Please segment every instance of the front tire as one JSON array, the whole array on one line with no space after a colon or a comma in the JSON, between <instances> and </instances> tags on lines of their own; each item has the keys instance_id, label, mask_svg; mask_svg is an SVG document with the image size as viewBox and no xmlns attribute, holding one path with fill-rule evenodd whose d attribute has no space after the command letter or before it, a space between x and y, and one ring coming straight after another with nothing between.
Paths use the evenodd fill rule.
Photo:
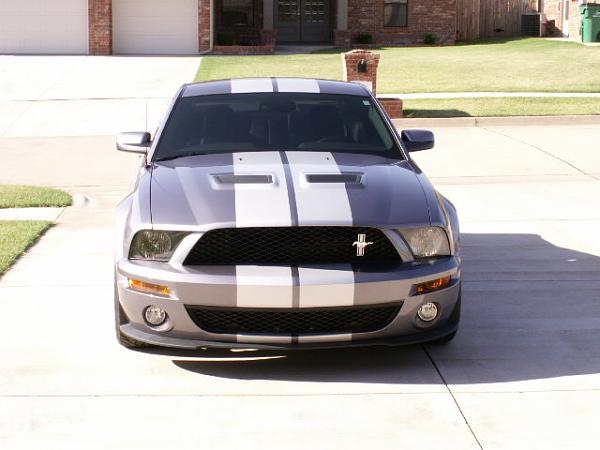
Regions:
<instances>
[{"instance_id":1,"label":"front tire","mask_svg":"<svg viewBox=\"0 0 600 450\"><path fill-rule=\"evenodd\" d=\"M114 308L115 318L114 316L116 337L119 344L128 349L145 348L150 347L151 345L134 339L127 336L121 332L120 327L123 324L127 323L127 317L120 304L118 296L118 292L117 287L115 282L114 299Z\"/></svg>"}]
</instances>

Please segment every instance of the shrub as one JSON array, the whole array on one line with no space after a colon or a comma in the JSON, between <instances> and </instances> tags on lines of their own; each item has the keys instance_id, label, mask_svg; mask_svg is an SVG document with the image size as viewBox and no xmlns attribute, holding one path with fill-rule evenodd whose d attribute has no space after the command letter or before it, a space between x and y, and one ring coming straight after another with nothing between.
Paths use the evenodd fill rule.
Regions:
<instances>
[{"instance_id":1,"label":"shrub","mask_svg":"<svg viewBox=\"0 0 600 450\"><path fill-rule=\"evenodd\" d=\"M369 33L360 33L357 37L357 42L360 44L367 45L372 43L373 41L373 36Z\"/></svg>"},{"instance_id":2,"label":"shrub","mask_svg":"<svg viewBox=\"0 0 600 450\"><path fill-rule=\"evenodd\" d=\"M437 41L438 39L436 35L432 33L428 33L423 35L423 43L427 45L434 45Z\"/></svg>"},{"instance_id":3,"label":"shrub","mask_svg":"<svg viewBox=\"0 0 600 450\"><path fill-rule=\"evenodd\" d=\"M230 46L234 45L235 41L234 37L232 34L220 33L222 34L218 34L216 39L217 45L224 46Z\"/></svg>"}]
</instances>

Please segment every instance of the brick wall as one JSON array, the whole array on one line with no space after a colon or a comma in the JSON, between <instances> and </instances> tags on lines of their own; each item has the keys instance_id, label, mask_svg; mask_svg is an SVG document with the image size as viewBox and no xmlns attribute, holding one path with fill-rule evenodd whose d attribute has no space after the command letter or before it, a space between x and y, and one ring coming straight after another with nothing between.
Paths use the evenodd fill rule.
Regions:
<instances>
[{"instance_id":1,"label":"brick wall","mask_svg":"<svg viewBox=\"0 0 600 450\"><path fill-rule=\"evenodd\" d=\"M562 35L562 29L563 25L562 20L562 0L544 0L544 4L543 11L548 22L545 33L544 34L548 36L558 36Z\"/></svg>"},{"instance_id":2,"label":"brick wall","mask_svg":"<svg viewBox=\"0 0 600 450\"><path fill-rule=\"evenodd\" d=\"M456 0L408 0L408 27L383 27L384 13L384 0L348 0L348 22L351 38L354 42L360 33L371 33L375 44L412 44L422 42L424 34L431 33L436 35L439 43L444 44L453 43L455 39L456 5Z\"/></svg>"},{"instance_id":3,"label":"brick wall","mask_svg":"<svg viewBox=\"0 0 600 450\"><path fill-rule=\"evenodd\" d=\"M112 54L112 0L89 0L88 7L88 11L89 17L88 21L89 27L89 53L92 55L108 55Z\"/></svg>"},{"instance_id":4,"label":"brick wall","mask_svg":"<svg viewBox=\"0 0 600 450\"><path fill-rule=\"evenodd\" d=\"M210 0L199 0L198 5L198 12L199 16L198 19L199 32L198 30L199 46L199 50L202 51L210 49L210 27L211 21L210 4Z\"/></svg>"},{"instance_id":5,"label":"brick wall","mask_svg":"<svg viewBox=\"0 0 600 450\"><path fill-rule=\"evenodd\" d=\"M571 0L569 3L569 38L575 40L581 40L581 18L579 0Z\"/></svg>"},{"instance_id":6,"label":"brick wall","mask_svg":"<svg viewBox=\"0 0 600 450\"><path fill-rule=\"evenodd\" d=\"M390 118L394 119L403 117L403 102L401 99L393 98L387 98L383 97L383 98L380 97L376 99L382 106L385 110Z\"/></svg>"},{"instance_id":7,"label":"brick wall","mask_svg":"<svg viewBox=\"0 0 600 450\"><path fill-rule=\"evenodd\" d=\"M546 28L546 35L551 36L561 36L565 33L568 32L570 38L576 40L580 40L581 38L580 34L581 18L579 6L581 2L578 0L569 0L569 13L568 30L563 30L563 11L564 5L563 0L544 0L544 12L546 20L550 22Z\"/></svg>"}]
</instances>

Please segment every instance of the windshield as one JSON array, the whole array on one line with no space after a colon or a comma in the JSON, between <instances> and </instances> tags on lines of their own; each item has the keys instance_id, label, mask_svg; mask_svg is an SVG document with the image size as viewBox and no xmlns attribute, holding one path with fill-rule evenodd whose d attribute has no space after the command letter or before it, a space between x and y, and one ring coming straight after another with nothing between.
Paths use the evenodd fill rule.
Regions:
<instances>
[{"instance_id":1,"label":"windshield","mask_svg":"<svg viewBox=\"0 0 600 450\"><path fill-rule=\"evenodd\" d=\"M381 115L369 97L342 95L302 93L246 93L235 94L183 97L178 100L168 120L159 142L153 159L157 161L195 154L254 151L329 151L351 153L367 153L402 159L402 154L396 145L392 136Z\"/></svg>"}]
</instances>

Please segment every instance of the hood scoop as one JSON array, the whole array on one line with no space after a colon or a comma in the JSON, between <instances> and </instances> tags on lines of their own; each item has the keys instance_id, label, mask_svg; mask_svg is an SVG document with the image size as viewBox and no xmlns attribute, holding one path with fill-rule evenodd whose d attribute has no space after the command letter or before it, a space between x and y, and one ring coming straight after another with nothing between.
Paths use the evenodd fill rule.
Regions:
<instances>
[{"instance_id":1,"label":"hood scoop","mask_svg":"<svg viewBox=\"0 0 600 450\"><path fill-rule=\"evenodd\" d=\"M324 183L331 183L354 184L362 184L363 174L357 173L340 173L336 174L306 174L306 179L308 183L313 183L317 184Z\"/></svg>"},{"instance_id":2,"label":"hood scoop","mask_svg":"<svg viewBox=\"0 0 600 450\"><path fill-rule=\"evenodd\" d=\"M215 182L220 185L251 184L273 184L273 176L269 174L216 174L211 176Z\"/></svg>"}]
</instances>

